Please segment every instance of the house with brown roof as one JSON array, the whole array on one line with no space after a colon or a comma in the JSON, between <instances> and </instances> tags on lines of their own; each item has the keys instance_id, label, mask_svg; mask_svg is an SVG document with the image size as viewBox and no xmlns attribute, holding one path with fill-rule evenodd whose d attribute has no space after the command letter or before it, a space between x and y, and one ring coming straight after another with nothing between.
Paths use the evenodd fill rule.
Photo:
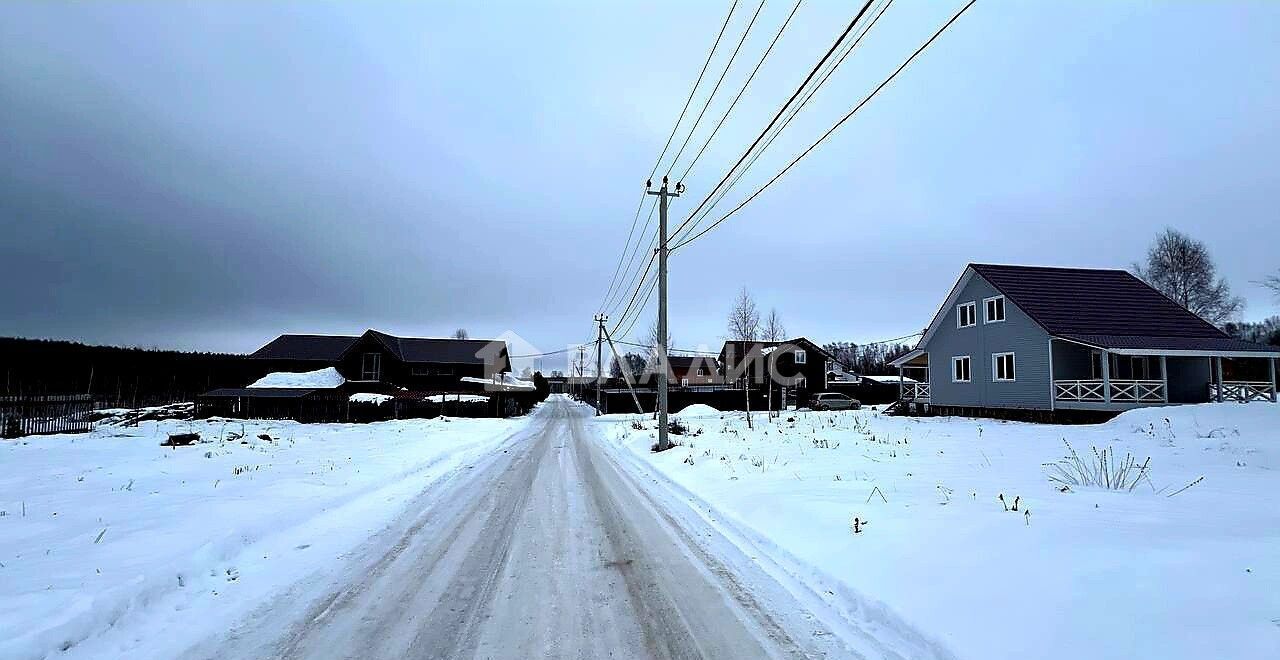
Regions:
<instances>
[{"instance_id":1,"label":"house with brown roof","mask_svg":"<svg viewBox=\"0 0 1280 660\"><path fill-rule=\"evenodd\" d=\"M1000 414L1011 411L1089 411L1111 413L1138 407L1216 401L1276 401L1276 364L1280 348L1235 339L1184 308L1127 271L1119 270L968 264L914 349L891 363L918 382L901 382L899 396L905 408L956 414Z\"/></svg>"},{"instance_id":2,"label":"house with brown roof","mask_svg":"<svg viewBox=\"0 0 1280 660\"><path fill-rule=\"evenodd\" d=\"M306 372L333 366L347 381L356 383L385 384L421 391L455 391L463 388L464 379L492 379L510 371L508 350L505 342L496 340L397 337L371 329L358 336L304 335L288 334L279 336L250 355L250 360L263 366L264 372Z\"/></svg>"}]
</instances>

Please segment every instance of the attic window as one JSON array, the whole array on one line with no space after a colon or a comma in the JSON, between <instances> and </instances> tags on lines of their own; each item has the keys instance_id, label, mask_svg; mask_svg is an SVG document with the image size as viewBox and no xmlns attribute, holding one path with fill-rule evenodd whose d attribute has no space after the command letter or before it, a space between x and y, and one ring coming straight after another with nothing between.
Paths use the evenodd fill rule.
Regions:
<instances>
[{"instance_id":1,"label":"attic window","mask_svg":"<svg viewBox=\"0 0 1280 660\"><path fill-rule=\"evenodd\" d=\"M971 301L957 305L957 328L971 327L976 325L976 303Z\"/></svg>"},{"instance_id":2,"label":"attic window","mask_svg":"<svg viewBox=\"0 0 1280 660\"><path fill-rule=\"evenodd\" d=\"M1005 300L1003 295L984 299L985 313L985 323L993 323L1005 321Z\"/></svg>"},{"instance_id":3,"label":"attic window","mask_svg":"<svg viewBox=\"0 0 1280 660\"><path fill-rule=\"evenodd\" d=\"M806 351L798 349L794 353L794 360L795 364L806 364L807 358Z\"/></svg>"}]
</instances>

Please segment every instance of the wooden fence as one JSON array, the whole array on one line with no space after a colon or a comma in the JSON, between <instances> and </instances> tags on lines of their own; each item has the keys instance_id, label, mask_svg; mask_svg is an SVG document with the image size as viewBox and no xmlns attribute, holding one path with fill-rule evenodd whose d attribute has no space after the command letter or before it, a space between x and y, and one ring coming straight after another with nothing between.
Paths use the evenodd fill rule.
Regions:
<instances>
[{"instance_id":1,"label":"wooden fence","mask_svg":"<svg viewBox=\"0 0 1280 660\"><path fill-rule=\"evenodd\" d=\"M28 435L43 434L87 432L93 429L90 413L94 410L94 402L91 396L87 395L54 395L0 396L0 433L5 438L14 438Z\"/></svg>"}]
</instances>

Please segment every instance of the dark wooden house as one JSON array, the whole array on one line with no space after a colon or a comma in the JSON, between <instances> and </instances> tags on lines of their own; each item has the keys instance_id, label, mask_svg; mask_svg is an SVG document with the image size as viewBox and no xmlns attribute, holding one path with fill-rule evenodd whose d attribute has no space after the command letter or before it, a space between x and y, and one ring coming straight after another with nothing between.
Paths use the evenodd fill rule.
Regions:
<instances>
[{"instance_id":1,"label":"dark wooden house","mask_svg":"<svg viewBox=\"0 0 1280 660\"><path fill-rule=\"evenodd\" d=\"M749 384L752 389L764 388L767 383L777 397L786 389L789 399L805 405L813 395L827 390L826 378L832 366L832 357L822 348L803 336L778 342L730 340L725 342L719 356L722 376L726 384L733 385Z\"/></svg>"},{"instance_id":2,"label":"dark wooden house","mask_svg":"<svg viewBox=\"0 0 1280 660\"><path fill-rule=\"evenodd\" d=\"M283 371L300 372L332 367L353 383L381 384L421 391L454 391L479 388L466 386L461 378L490 378L510 371L508 349L504 341L443 338L417 338L399 337L369 329L361 336L282 335L251 354L250 360L261 365L263 373Z\"/></svg>"}]
</instances>

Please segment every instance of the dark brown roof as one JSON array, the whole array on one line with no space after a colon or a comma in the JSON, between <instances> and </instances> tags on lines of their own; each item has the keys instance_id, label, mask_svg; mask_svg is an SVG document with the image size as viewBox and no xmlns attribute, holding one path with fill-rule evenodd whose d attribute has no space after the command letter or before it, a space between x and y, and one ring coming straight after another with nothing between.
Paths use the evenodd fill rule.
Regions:
<instances>
[{"instance_id":1,"label":"dark brown roof","mask_svg":"<svg viewBox=\"0 0 1280 660\"><path fill-rule=\"evenodd\" d=\"M1105 348L1126 349L1240 351L1267 351L1276 349L1231 338L1222 331L1184 308L1130 273L1122 270L971 264L971 267L1050 334Z\"/></svg>"},{"instance_id":2,"label":"dark brown roof","mask_svg":"<svg viewBox=\"0 0 1280 660\"><path fill-rule=\"evenodd\" d=\"M1179 305L1138 278L1123 270L1113 270L972 264L973 268L1052 335L1083 334L1128 336L1226 338L1225 333Z\"/></svg>"},{"instance_id":3,"label":"dark brown roof","mask_svg":"<svg viewBox=\"0 0 1280 660\"><path fill-rule=\"evenodd\" d=\"M493 340L440 338L402 338L372 330L368 332L378 338L393 354L406 363L449 363L482 364L487 360L506 355L505 342Z\"/></svg>"},{"instance_id":4,"label":"dark brown roof","mask_svg":"<svg viewBox=\"0 0 1280 660\"><path fill-rule=\"evenodd\" d=\"M370 329L365 334L374 338L399 360L408 363L484 364L486 359L505 358L507 350L505 342L494 340L415 338L398 337ZM321 335L282 335L249 356L256 359L299 360L333 362L338 360L362 337Z\"/></svg>"},{"instance_id":5,"label":"dark brown roof","mask_svg":"<svg viewBox=\"0 0 1280 660\"><path fill-rule=\"evenodd\" d=\"M300 335L286 334L278 337L248 356L254 359L309 360L332 362L338 360L359 338L352 336L313 335Z\"/></svg>"}]
</instances>

